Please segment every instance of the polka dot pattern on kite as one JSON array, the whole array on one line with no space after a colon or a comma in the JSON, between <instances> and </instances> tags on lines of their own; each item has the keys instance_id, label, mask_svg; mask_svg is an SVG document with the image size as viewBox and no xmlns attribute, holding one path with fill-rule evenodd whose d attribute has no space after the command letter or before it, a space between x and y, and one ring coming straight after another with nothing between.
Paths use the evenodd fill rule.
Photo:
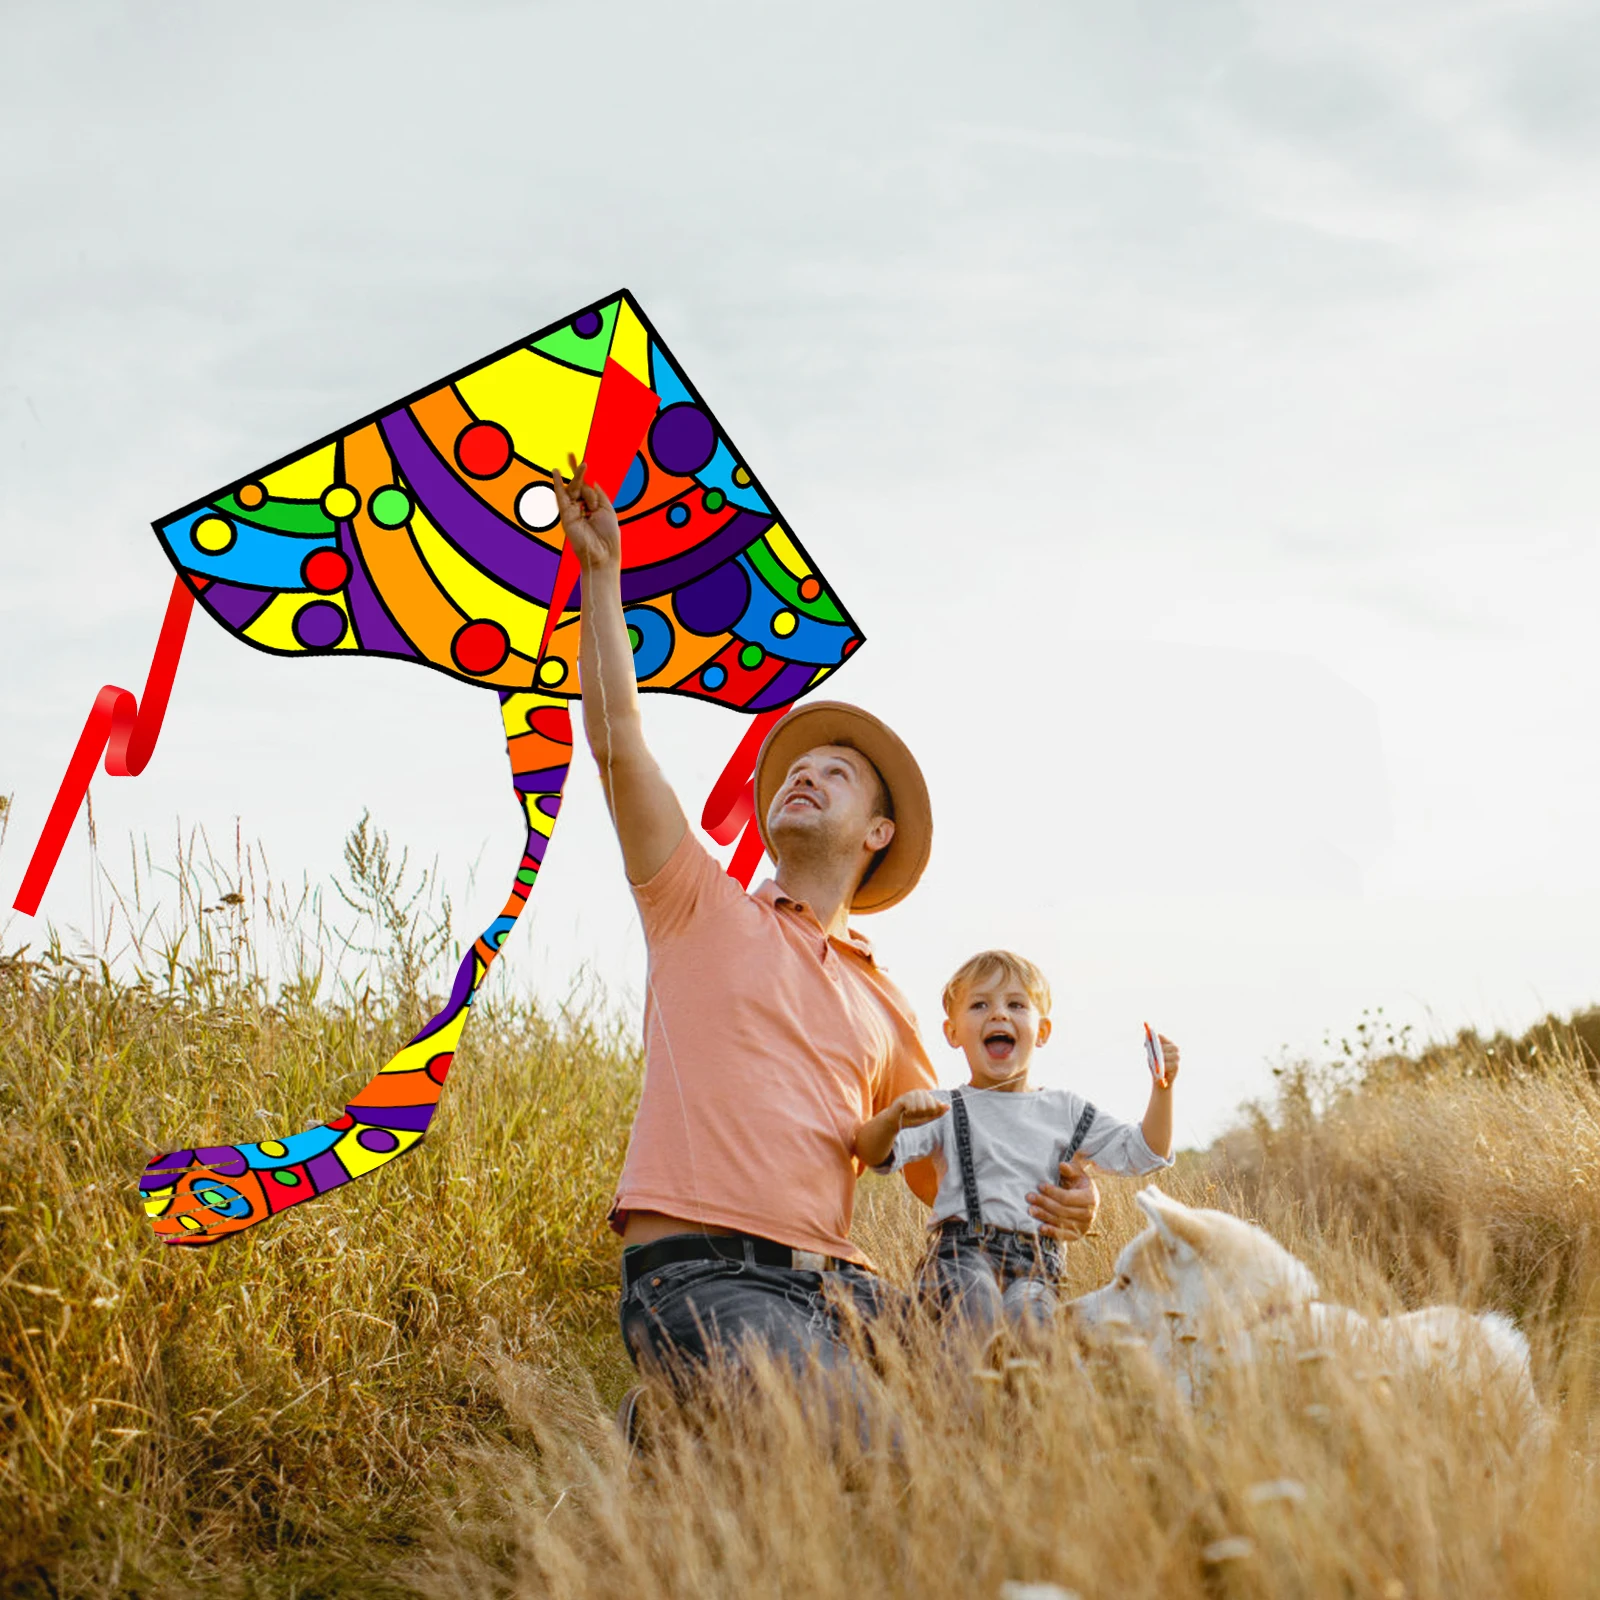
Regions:
<instances>
[{"instance_id":1,"label":"polka dot pattern on kite","mask_svg":"<svg viewBox=\"0 0 1600 1600\"><path fill-rule=\"evenodd\" d=\"M196 548L210 555L218 555L226 552L233 546L236 536L234 525L226 519L219 516L210 516L201 519L194 524L191 537Z\"/></svg>"},{"instance_id":2,"label":"polka dot pattern on kite","mask_svg":"<svg viewBox=\"0 0 1600 1600\"><path fill-rule=\"evenodd\" d=\"M667 407L658 413L649 435L650 451L656 462L667 472L677 476L691 477L706 467L715 452L717 440L715 427L704 411L692 404L684 403Z\"/></svg>"},{"instance_id":3,"label":"polka dot pattern on kite","mask_svg":"<svg viewBox=\"0 0 1600 1600\"><path fill-rule=\"evenodd\" d=\"M511 438L504 428L493 422L479 421L468 426L458 437L456 443L456 459L462 470L475 479L485 480L501 475L510 464L513 453Z\"/></svg>"},{"instance_id":4,"label":"polka dot pattern on kite","mask_svg":"<svg viewBox=\"0 0 1600 1600\"><path fill-rule=\"evenodd\" d=\"M528 485L518 496L515 508L517 516L524 526L535 531L546 531L556 526L559 521L559 505L553 488L547 483L540 482Z\"/></svg>"},{"instance_id":5,"label":"polka dot pattern on kite","mask_svg":"<svg viewBox=\"0 0 1600 1600\"><path fill-rule=\"evenodd\" d=\"M673 649L674 631L670 622L658 610L642 606L627 611L625 615L630 631L637 641L634 646L634 665L636 679L641 682L654 676L668 663Z\"/></svg>"},{"instance_id":6,"label":"polka dot pattern on kite","mask_svg":"<svg viewBox=\"0 0 1600 1600\"><path fill-rule=\"evenodd\" d=\"M401 489L392 485L383 488L373 495L369 507L369 514L373 522L384 528L397 528L403 526L412 515L412 503L409 496Z\"/></svg>"},{"instance_id":7,"label":"polka dot pattern on kite","mask_svg":"<svg viewBox=\"0 0 1600 1600\"><path fill-rule=\"evenodd\" d=\"M339 484L330 487L324 494L321 501L323 511L334 521L347 519L355 515L360 505L360 498L348 485Z\"/></svg>"},{"instance_id":8,"label":"polka dot pattern on kite","mask_svg":"<svg viewBox=\"0 0 1600 1600\"><path fill-rule=\"evenodd\" d=\"M324 593L333 593L344 587L350 576L349 563L342 553L334 549L327 548L313 551L306 559L302 567L302 575L307 588Z\"/></svg>"},{"instance_id":9,"label":"polka dot pattern on kite","mask_svg":"<svg viewBox=\"0 0 1600 1600\"><path fill-rule=\"evenodd\" d=\"M730 561L719 566L679 591L675 598L674 607L679 621L692 632L710 637L728 631L739 621L750 601L752 588L747 574L737 562Z\"/></svg>"},{"instance_id":10,"label":"polka dot pattern on kite","mask_svg":"<svg viewBox=\"0 0 1600 1600\"><path fill-rule=\"evenodd\" d=\"M294 637L306 648L316 650L333 648L343 639L347 626L346 616L338 605L327 601L314 601L301 607L295 615L293 626Z\"/></svg>"},{"instance_id":11,"label":"polka dot pattern on kite","mask_svg":"<svg viewBox=\"0 0 1600 1600\"><path fill-rule=\"evenodd\" d=\"M452 656L457 666L476 677L496 671L503 665L509 653L509 640L505 630L492 620L480 619L468 623L457 632L452 643Z\"/></svg>"}]
</instances>

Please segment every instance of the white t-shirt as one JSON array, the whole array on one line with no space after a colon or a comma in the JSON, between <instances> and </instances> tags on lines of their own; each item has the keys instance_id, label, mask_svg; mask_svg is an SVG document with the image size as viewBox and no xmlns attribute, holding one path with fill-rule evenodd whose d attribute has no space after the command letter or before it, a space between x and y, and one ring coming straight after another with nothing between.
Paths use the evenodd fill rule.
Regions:
<instances>
[{"instance_id":1,"label":"white t-shirt","mask_svg":"<svg viewBox=\"0 0 1600 1600\"><path fill-rule=\"evenodd\" d=\"M972 1157L983 1223L1034 1234L1040 1225L1027 1209L1027 1196L1042 1182L1060 1183L1059 1167L1078 1122L1089 1102L1068 1090L982 1090L964 1086L961 1093L969 1117ZM885 1174L930 1155L940 1178L929 1227L951 1218L967 1217L953 1112L898 1133L889 1158L875 1170ZM1173 1164L1150 1150L1139 1126L1121 1122L1098 1109L1078 1150L1107 1172L1134 1176ZM950 1091L940 1090L937 1097L949 1103Z\"/></svg>"}]
</instances>

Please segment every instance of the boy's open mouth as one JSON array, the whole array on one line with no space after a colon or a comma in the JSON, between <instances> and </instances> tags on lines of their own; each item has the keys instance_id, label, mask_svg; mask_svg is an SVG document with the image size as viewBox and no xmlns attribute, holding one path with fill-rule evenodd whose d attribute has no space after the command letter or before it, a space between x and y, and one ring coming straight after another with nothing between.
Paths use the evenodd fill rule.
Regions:
<instances>
[{"instance_id":1,"label":"boy's open mouth","mask_svg":"<svg viewBox=\"0 0 1600 1600\"><path fill-rule=\"evenodd\" d=\"M985 1051L991 1060L1002 1060L1008 1058L1015 1048L1015 1039L1008 1034L996 1032L985 1035L983 1041Z\"/></svg>"}]
</instances>

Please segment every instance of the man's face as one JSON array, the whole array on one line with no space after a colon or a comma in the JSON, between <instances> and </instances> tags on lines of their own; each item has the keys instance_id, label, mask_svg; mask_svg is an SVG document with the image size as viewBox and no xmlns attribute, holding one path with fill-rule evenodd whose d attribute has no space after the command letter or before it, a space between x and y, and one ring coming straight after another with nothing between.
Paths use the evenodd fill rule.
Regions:
<instances>
[{"instance_id":1,"label":"man's face","mask_svg":"<svg viewBox=\"0 0 1600 1600\"><path fill-rule=\"evenodd\" d=\"M796 847L851 857L885 848L893 835L894 823L879 813L879 776L865 756L847 746L823 745L803 753L791 764L767 814L767 828L779 855Z\"/></svg>"}]
</instances>

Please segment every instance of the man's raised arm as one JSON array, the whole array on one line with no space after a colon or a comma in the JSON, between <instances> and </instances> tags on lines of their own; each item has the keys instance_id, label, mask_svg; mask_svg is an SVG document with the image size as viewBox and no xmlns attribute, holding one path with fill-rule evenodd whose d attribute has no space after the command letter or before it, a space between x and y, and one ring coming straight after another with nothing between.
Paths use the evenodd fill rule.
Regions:
<instances>
[{"instance_id":1,"label":"man's raised arm","mask_svg":"<svg viewBox=\"0 0 1600 1600\"><path fill-rule=\"evenodd\" d=\"M620 594L620 533L615 511L603 490L586 482L584 466L574 464L574 477L565 485L558 470L552 474L564 532L580 563L582 606L579 663L584 725L622 850L626 873L631 883L645 883L660 871L686 832L687 820L675 795L645 743L631 646Z\"/></svg>"}]
</instances>

